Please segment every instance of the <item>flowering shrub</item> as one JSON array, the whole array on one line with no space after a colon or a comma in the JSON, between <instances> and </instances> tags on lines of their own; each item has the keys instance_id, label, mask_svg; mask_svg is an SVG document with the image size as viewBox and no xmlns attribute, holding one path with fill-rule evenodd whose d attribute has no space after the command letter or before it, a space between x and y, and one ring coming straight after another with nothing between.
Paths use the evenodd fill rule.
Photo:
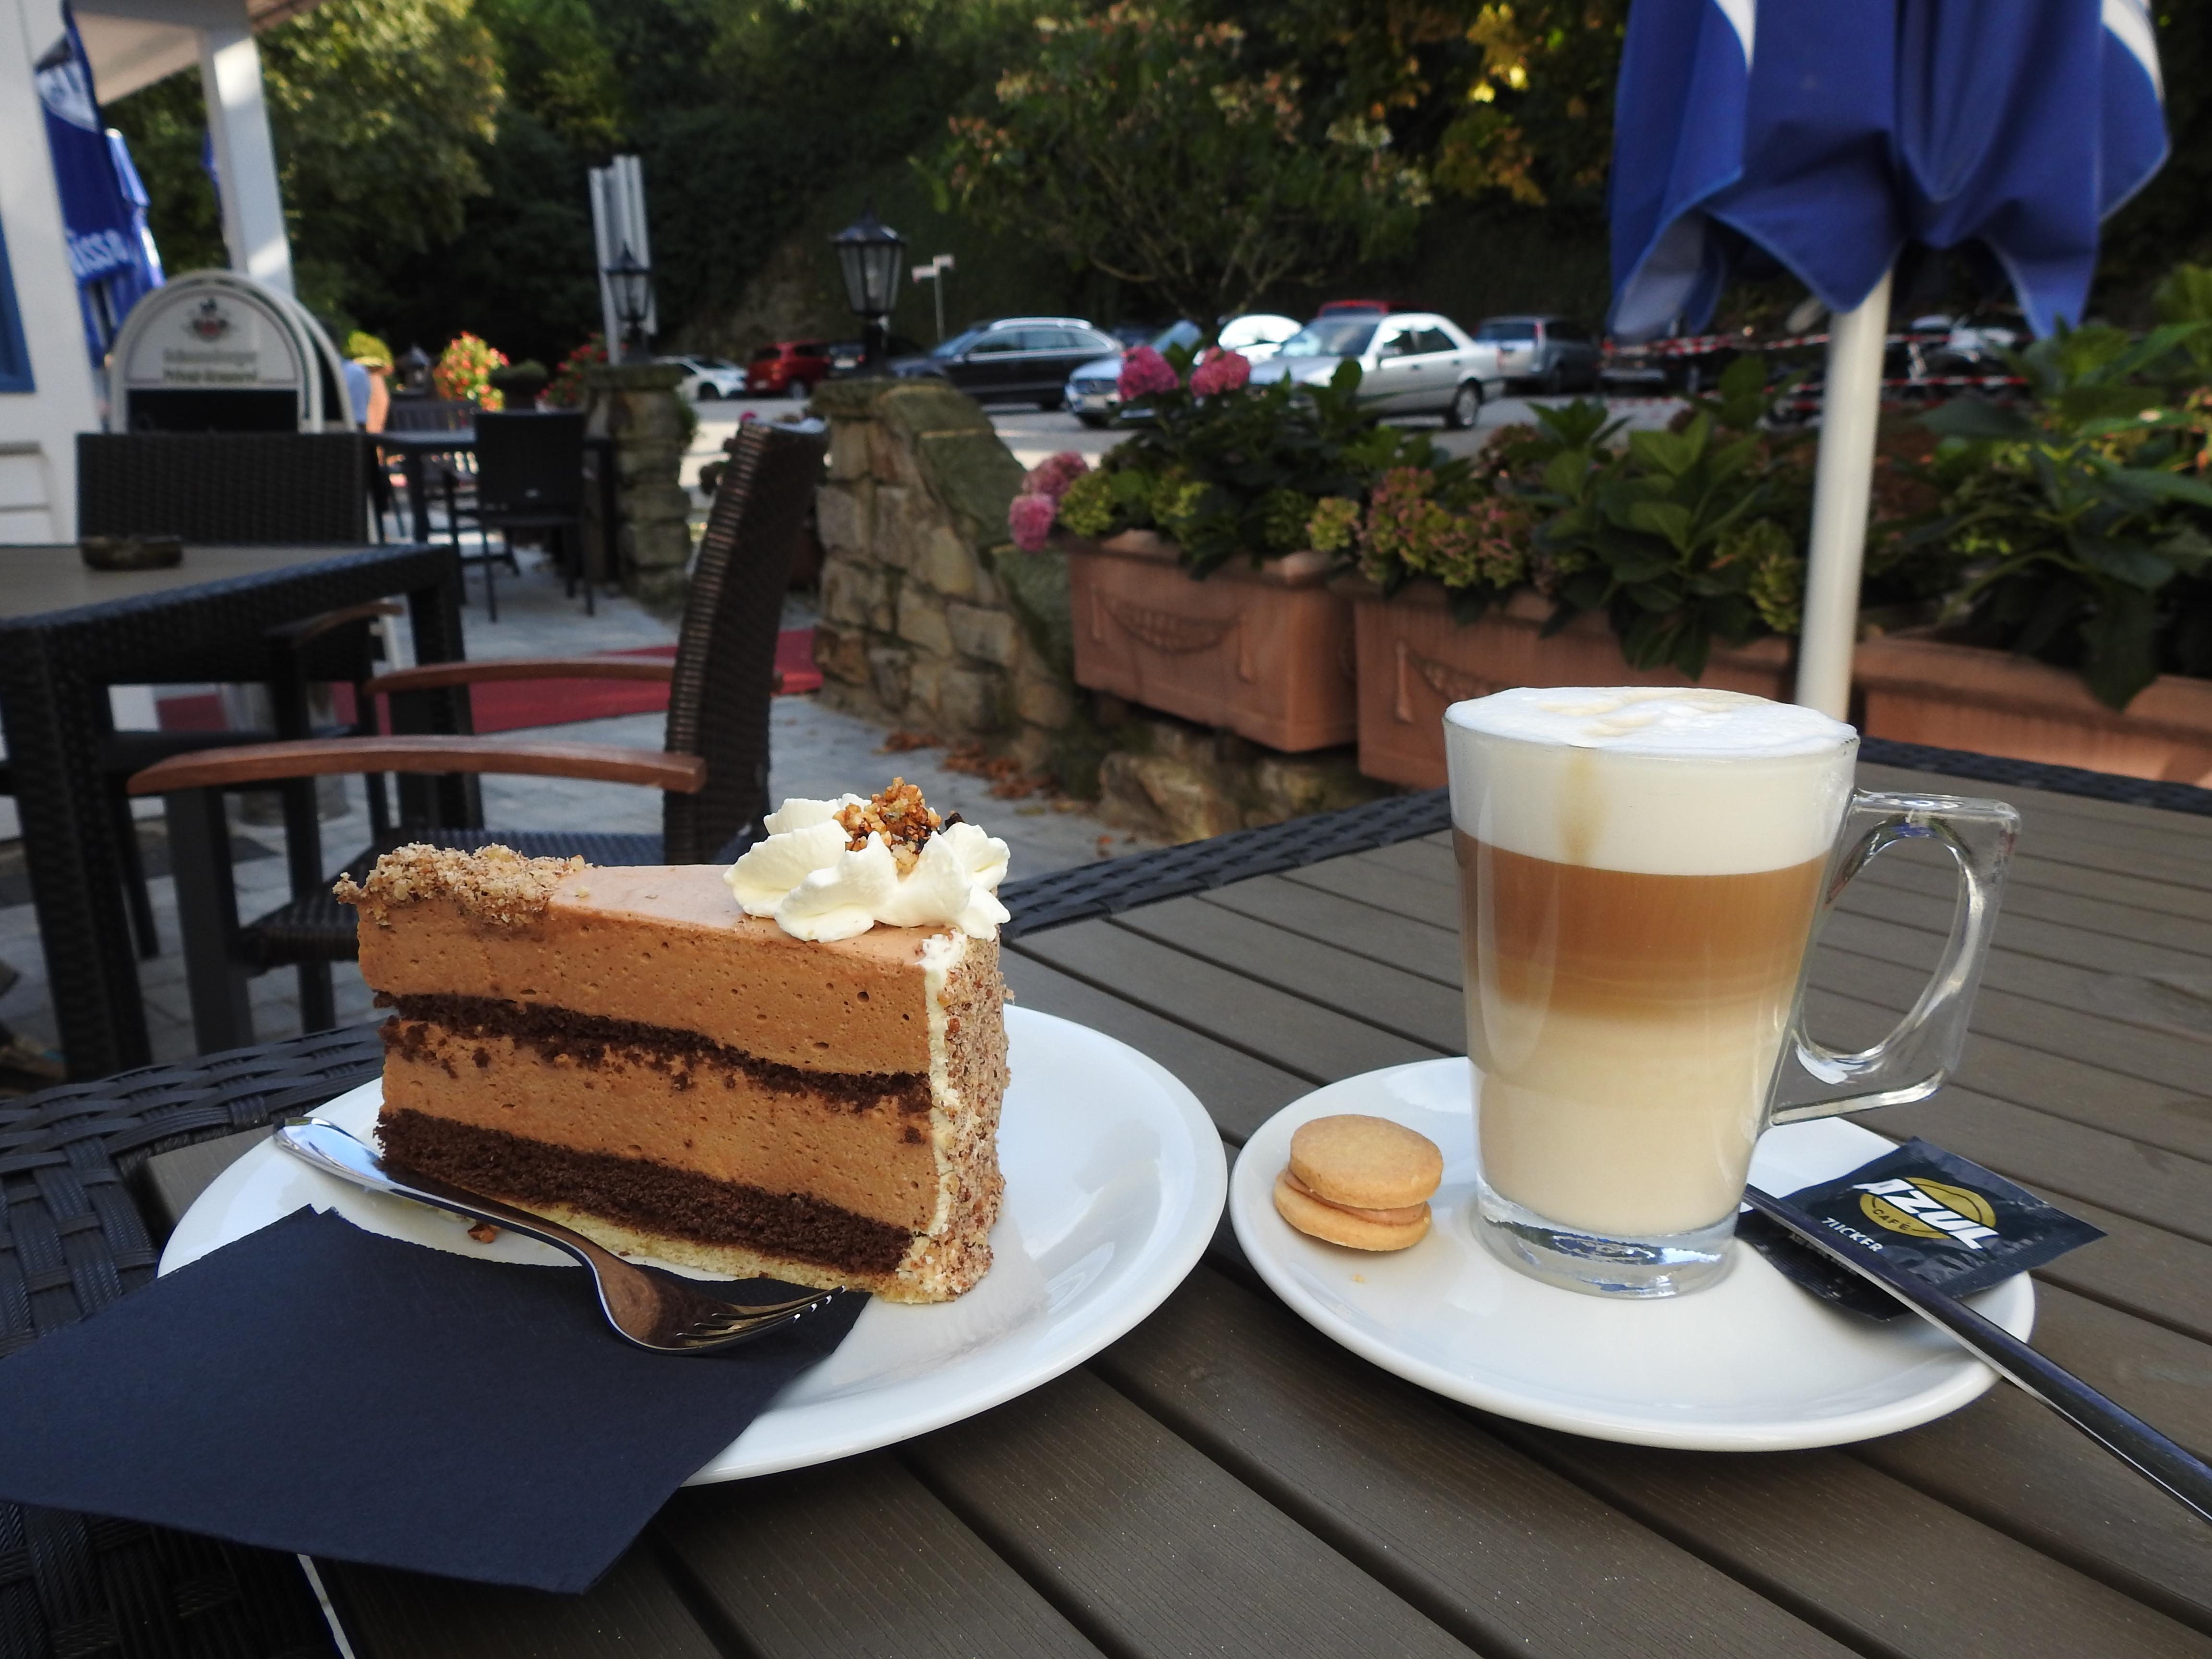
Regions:
<instances>
[{"instance_id":1,"label":"flowering shrub","mask_svg":"<svg viewBox=\"0 0 2212 1659\"><path fill-rule=\"evenodd\" d=\"M1533 516L1518 499L1452 487L1460 481L1438 470L1402 466L1388 471L1372 492L1358 543L1362 573L1380 584L1394 586L1408 574L1434 576L1461 599L1500 594L1523 583L1528 574L1527 551Z\"/></svg>"},{"instance_id":2,"label":"flowering shrub","mask_svg":"<svg viewBox=\"0 0 2212 1659\"><path fill-rule=\"evenodd\" d=\"M1113 530L1116 514L1115 475L1102 471L1089 471L1073 481L1059 501L1058 522L1075 535L1100 538Z\"/></svg>"},{"instance_id":3,"label":"flowering shrub","mask_svg":"<svg viewBox=\"0 0 2212 1659\"><path fill-rule=\"evenodd\" d=\"M1251 369L1250 362L1237 351L1216 351L1208 355L1192 373L1189 389L1197 397L1208 397L1241 388L1249 383Z\"/></svg>"},{"instance_id":4,"label":"flowering shrub","mask_svg":"<svg viewBox=\"0 0 2212 1659\"><path fill-rule=\"evenodd\" d=\"M1344 496L1328 496L1316 502L1305 526L1305 540L1314 550L1328 554L1340 553L1352 547L1359 531L1362 512L1359 501Z\"/></svg>"},{"instance_id":5,"label":"flowering shrub","mask_svg":"<svg viewBox=\"0 0 2212 1659\"><path fill-rule=\"evenodd\" d=\"M1176 392L1181 386L1181 380L1176 369L1163 355L1150 346L1139 345L1129 351L1123 359L1117 386L1119 398L1125 405L1158 393Z\"/></svg>"},{"instance_id":6,"label":"flowering shrub","mask_svg":"<svg viewBox=\"0 0 2212 1659\"><path fill-rule=\"evenodd\" d=\"M1023 487L1024 492L1049 496L1056 502L1062 500L1070 486L1091 470L1085 457L1073 452L1060 452L1047 458L1026 475Z\"/></svg>"},{"instance_id":7,"label":"flowering shrub","mask_svg":"<svg viewBox=\"0 0 2212 1659\"><path fill-rule=\"evenodd\" d=\"M1077 535L1103 537L1129 529L1154 528L1176 541L1184 564L1197 576L1238 554L1257 561L1306 549L1316 502L1329 496L1359 501L1373 479L1392 464L1428 465L1436 456L1427 437L1381 426L1358 398L1358 367L1349 363L1329 385L1251 384L1249 361L1235 353L1215 351L1183 381L1192 357L1180 347L1163 353L1139 347L1123 359L1123 397L1141 391L1153 419L1106 456L1099 468L1069 483L1062 491L1059 524Z\"/></svg>"},{"instance_id":8,"label":"flowering shrub","mask_svg":"<svg viewBox=\"0 0 2212 1659\"><path fill-rule=\"evenodd\" d=\"M602 365L609 360L602 335L595 331L563 359L542 396L542 401L549 405L563 408L581 406L585 398L584 371L586 367ZM740 420L752 417L748 410Z\"/></svg>"},{"instance_id":9,"label":"flowering shrub","mask_svg":"<svg viewBox=\"0 0 2212 1659\"><path fill-rule=\"evenodd\" d=\"M504 394L490 384L491 371L507 365L508 358L476 335L465 331L447 343L432 370L432 379L440 396L448 400L470 402L488 412L504 409Z\"/></svg>"},{"instance_id":10,"label":"flowering shrub","mask_svg":"<svg viewBox=\"0 0 2212 1659\"><path fill-rule=\"evenodd\" d=\"M1009 507L1009 525L1014 544L1024 551L1036 552L1046 548L1060 506L1051 495L1041 493L1025 493L1015 495Z\"/></svg>"}]
</instances>

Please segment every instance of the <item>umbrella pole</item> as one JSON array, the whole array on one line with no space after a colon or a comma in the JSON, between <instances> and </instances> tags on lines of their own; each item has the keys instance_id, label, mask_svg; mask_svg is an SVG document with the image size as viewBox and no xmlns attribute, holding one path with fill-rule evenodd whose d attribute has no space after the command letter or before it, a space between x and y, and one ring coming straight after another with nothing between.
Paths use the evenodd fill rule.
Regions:
<instances>
[{"instance_id":1,"label":"umbrella pole","mask_svg":"<svg viewBox=\"0 0 2212 1659\"><path fill-rule=\"evenodd\" d=\"M1847 717L1892 279L1887 270L1862 305L1831 319L1795 701L1840 720Z\"/></svg>"}]
</instances>

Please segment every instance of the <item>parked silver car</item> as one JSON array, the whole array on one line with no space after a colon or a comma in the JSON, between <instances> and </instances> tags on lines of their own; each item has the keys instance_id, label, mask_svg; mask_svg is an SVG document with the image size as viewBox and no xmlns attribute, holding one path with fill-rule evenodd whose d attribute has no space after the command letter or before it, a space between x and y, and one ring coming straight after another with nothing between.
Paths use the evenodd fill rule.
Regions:
<instances>
[{"instance_id":1,"label":"parked silver car","mask_svg":"<svg viewBox=\"0 0 2212 1659\"><path fill-rule=\"evenodd\" d=\"M1340 313L1316 318L1280 347L1274 357L1255 367L1251 380L1262 384L1285 378L1307 385L1326 384L1346 359L1358 361L1363 370L1358 396L1383 415L1442 414L1447 425L1458 429L1473 426L1486 398L1500 395L1505 387L1496 348L1471 337L1449 319L1436 313L1398 313L1385 315Z\"/></svg>"},{"instance_id":2,"label":"parked silver car","mask_svg":"<svg viewBox=\"0 0 2212 1659\"><path fill-rule=\"evenodd\" d=\"M655 361L684 368L687 377L678 387L678 395L697 401L744 397L745 391L745 371L740 367L719 357L700 355L664 356Z\"/></svg>"},{"instance_id":3,"label":"parked silver car","mask_svg":"<svg viewBox=\"0 0 2212 1659\"><path fill-rule=\"evenodd\" d=\"M1066 391L1066 404L1087 427L1106 427L1121 410L1118 387L1121 360L1119 355L1101 357L1079 367L1070 376ZM1273 355L1282 342L1297 334L1300 326L1291 318L1269 313L1245 313L1229 319L1221 325L1217 343L1256 362ZM1174 344L1190 349L1203 337L1196 324L1185 320L1172 325L1149 341L1154 349L1164 351Z\"/></svg>"},{"instance_id":4,"label":"parked silver car","mask_svg":"<svg viewBox=\"0 0 2212 1659\"><path fill-rule=\"evenodd\" d=\"M1602 357L1601 344L1589 329L1569 318L1552 314L1486 318L1476 330L1476 339L1497 348L1501 372L1512 381L1547 396L1573 390L1592 391L1600 387Z\"/></svg>"}]
</instances>

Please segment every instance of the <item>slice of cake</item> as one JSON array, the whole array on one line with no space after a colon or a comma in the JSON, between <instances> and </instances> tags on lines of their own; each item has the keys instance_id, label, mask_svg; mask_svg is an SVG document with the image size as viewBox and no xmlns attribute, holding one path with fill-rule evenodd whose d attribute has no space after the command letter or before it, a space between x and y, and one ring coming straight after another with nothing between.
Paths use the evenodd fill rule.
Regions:
<instances>
[{"instance_id":1,"label":"slice of cake","mask_svg":"<svg viewBox=\"0 0 2212 1659\"><path fill-rule=\"evenodd\" d=\"M766 821L772 835L733 866L589 867L578 860L526 859L496 846L471 854L414 845L383 857L364 884L340 883L339 897L358 907L361 969L390 1018L378 1138L393 1164L557 1218L611 1248L738 1278L764 1274L808 1286L853 1286L907 1303L949 1300L981 1279L1001 1194L994 1135L1007 1069L994 890L1006 866L1005 846L967 824L942 825L910 787L897 784L872 801L791 802Z\"/></svg>"}]
</instances>

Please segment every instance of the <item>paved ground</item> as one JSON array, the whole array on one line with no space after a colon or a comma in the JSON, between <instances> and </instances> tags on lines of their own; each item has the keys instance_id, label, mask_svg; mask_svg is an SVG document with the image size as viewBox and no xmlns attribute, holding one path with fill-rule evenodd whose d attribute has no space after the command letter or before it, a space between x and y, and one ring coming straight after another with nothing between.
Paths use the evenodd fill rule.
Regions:
<instances>
[{"instance_id":1,"label":"paved ground","mask_svg":"<svg viewBox=\"0 0 2212 1659\"><path fill-rule=\"evenodd\" d=\"M993 799L985 780L946 769L941 750L882 753L886 733L872 724L822 708L812 696L778 698L772 714L771 798L872 792L899 774L917 783L940 811L955 811L1010 842L1016 878L1137 849L1145 845L1079 812L1060 811L1046 802ZM597 618L587 618L552 575L531 571L519 582L502 576L500 623L485 623L480 600L465 615L467 648L471 658L585 653L674 642L675 626L625 599L601 598ZM513 828L659 831L659 793L621 786L534 778L488 778L484 786L487 823ZM0 988L0 1023L47 1045L55 1033L19 842L0 840L0 961L21 971L13 988ZM149 883L165 950L140 971L156 1060L183 1059L193 1053L171 879L164 873ZM241 914L252 916L283 901L285 886L278 830L236 821L237 852L252 854L236 865ZM252 992L258 1038L282 1036L299 1030L295 975L284 969L256 980ZM659 748L664 717L653 714L543 728L562 739ZM358 785L348 783L345 814L324 822L325 867L335 871L368 843L368 830ZM337 970L337 1006L342 1021L369 1017L368 993L350 963ZM158 818L143 825L155 867L167 869ZM787 626L811 621L808 607L795 599L787 611Z\"/></svg>"}]
</instances>

